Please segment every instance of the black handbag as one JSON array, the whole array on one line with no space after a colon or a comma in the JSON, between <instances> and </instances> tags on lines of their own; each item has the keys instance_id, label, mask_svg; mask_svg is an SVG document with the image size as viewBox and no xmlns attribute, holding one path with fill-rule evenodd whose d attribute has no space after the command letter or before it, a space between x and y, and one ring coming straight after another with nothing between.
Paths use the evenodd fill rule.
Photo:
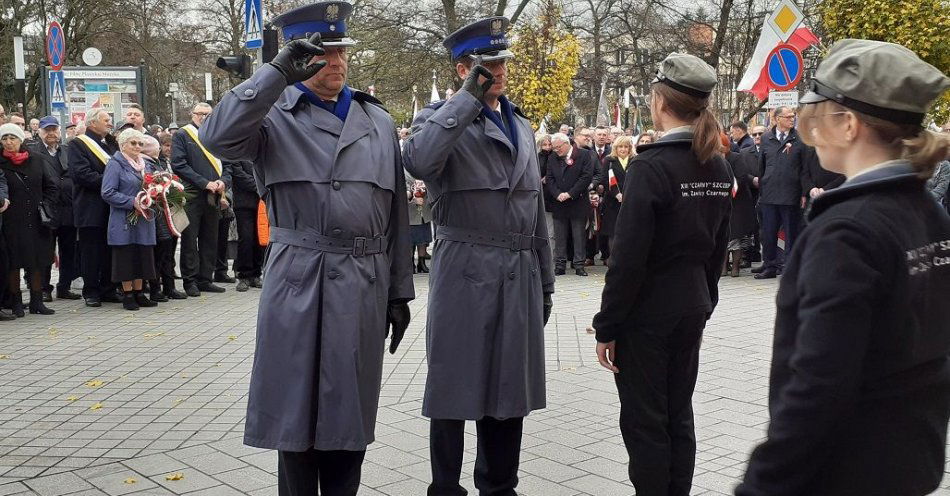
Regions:
<instances>
[{"instance_id":1,"label":"black handbag","mask_svg":"<svg viewBox=\"0 0 950 496\"><path fill-rule=\"evenodd\" d=\"M44 202L38 199L38 205L37 207L40 219L41 225L49 229L54 230L58 227L58 223L55 217ZM31 189L18 171L13 174L20 180L20 181L32 197L36 198Z\"/></svg>"}]
</instances>

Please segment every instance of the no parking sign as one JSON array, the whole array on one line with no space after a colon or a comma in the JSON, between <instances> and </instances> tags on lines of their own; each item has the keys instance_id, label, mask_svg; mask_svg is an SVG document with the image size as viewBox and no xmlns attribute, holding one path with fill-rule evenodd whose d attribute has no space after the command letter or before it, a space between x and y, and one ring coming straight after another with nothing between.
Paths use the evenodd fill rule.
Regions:
<instances>
[{"instance_id":1,"label":"no parking sign","mask_svg":"<svg viewBox=\"0 0 950 496\"><path fill-rule=\"evenodd\" d=\"M772 50L766 60L766 72L769 81L777 91L784 91L795 87L801 80L804 70L804 64L801 52L796 47L789 44L781 44Z\"/></svg>"}]
</instances>

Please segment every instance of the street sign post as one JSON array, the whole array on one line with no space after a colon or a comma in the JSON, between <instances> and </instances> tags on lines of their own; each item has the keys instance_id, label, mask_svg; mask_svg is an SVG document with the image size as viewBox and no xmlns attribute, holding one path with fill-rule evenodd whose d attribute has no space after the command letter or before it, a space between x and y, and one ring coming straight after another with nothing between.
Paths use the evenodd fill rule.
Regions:
<instances>
[{"instance_id":1,"label":"street sign post","mask_svg":"<svg viewBox=\"0 0 950 496\"><path fill-rule=\"evenodd\" d=\"M772 50L766 60L766 71L768 79L772 86L777 91L785 91L795 87L800 81L803 75L804 69L804 64L801 52L794 46L787 44L781 44Z\"/></svg>"},{"instance_id":2,"label":"street sign post","mask_svg":"<svg viewBox=\"0 0 950 496\"><path fill-rule=\"evenodd\" d=\"M65 38L63 29L57 21L52 21L48 28L46 42L46 48L49 65L53 71L59 71L62 67L65 61L66 48L65 45Z\"/></svg>"},{"instance_id":3,"label":"street sign post","mask_svg":"<svg viewBox=\"0 0 950 496\"><path fill-rule=\"evenodd\" d=\"M263 41L262 0L245 0L244 5L244 25L245 37L244 46L248 49L260 49L263 45Z\"/></svg>"},{"instance_id":4,"label":"street sign post","mask_svg":"<svg viewBox=\"0 0 950 496\"><path fill-rule=\"evenodd\" d=\"M769 93L769 98L766 108L789 107L798 107L799 101L799 93L796 91L774 91Z\"/></svg>"},{"instance_id":5,"label":"street sign post","mask_svg":"<svg viewBox=\"0 0 950 496\"><path fill-rule=\"evenodd\" d=\"M64 74L62 70L49 71L49 78L48 85L50 93L50 105L53 110L61 110L65 111L67 107L66 92L66 86Z\"/></svg>"}]
</instances>

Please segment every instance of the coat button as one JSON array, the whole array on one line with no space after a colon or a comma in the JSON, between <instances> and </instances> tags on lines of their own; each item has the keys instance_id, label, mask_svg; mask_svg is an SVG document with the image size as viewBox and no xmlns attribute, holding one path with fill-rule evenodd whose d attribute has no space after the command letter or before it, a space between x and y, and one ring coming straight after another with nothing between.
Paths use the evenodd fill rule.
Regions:
<instances>
[{"instance_id":1,"label":"coat button","mask_svg":"<svg viewBox=\"0 0 950 496\"><path fill-rule=\"evenodd\" d=\"M511 272L508 274L508 278L512 280L514 280L516 276L515 272Z\"/></svg>"},{"instance_id":2,"label":"coat button","mask_svg":"<svg viewBox=\"0 0 950 496\"><path fill-rule=\"evenodd\" d=\"M331 231L332 233L333 234L338 236L338 235L342 234L342 230L339 228L335 228Z\"/></svg>"},{"instance_id":3,"label":"coat button","mask_svg":"<svg viewBox=\"0 0 950 496\"><path fill-rule=\"evenodd\" d=\"M339 277L341 275L337 272L335 271L331 271L329 272L328 273L328 278L331 279L335 279Z\"/></svg>"},{"instance_id":4,"label":"coat button","mask_svg":"<svg viewBox=\"0 0 950 496\"><path fill-rule=\"evenodd\" d=\"M456 121L456 119L452 117L450 117L446 119L446 124L448 124L450 126L455 125Z\"/></svg>"},{"instance_id":5,"label":"coat button","mask_svg":"<svg viewBox=\"0 0 950 496\"><path fill-rule=\"evenodd\" d=\"M340 182L338 181L333 181L332 186L333 189L338 191L340 190L342 186Z\"/></svg>"},{"instance_id":6,"label":"coat button","mask_svg":"<svg viewBox=\"0 0 950 496\"><path fill-rule=\"evenodd\" d=\"M372 275L369 277L369 281L372 283L374 283L377 279L378 278L374 275Z\"/></svg>"},{"instance_id":7,"label":"coat button","mask_svg":"<svg viewBox=\"0 0 950 496\"><path fill-rule=\"evenodd\" d=\"M244 95L248 97L250 97L254 95L254 90L252 89L247 89L244 91Z\"/></svg>"}]
</instances>

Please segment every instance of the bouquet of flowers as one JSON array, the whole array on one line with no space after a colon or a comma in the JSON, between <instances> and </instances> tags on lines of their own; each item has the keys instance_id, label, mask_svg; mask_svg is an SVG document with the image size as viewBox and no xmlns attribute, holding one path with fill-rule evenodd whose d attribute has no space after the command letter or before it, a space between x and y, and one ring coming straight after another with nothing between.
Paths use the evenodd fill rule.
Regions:
<instances>
[{"instance_id":1,"label":"bouquet of flowers","mask_svg":"<svg viewBox=\"0 0 950 496\"><path fill-rule=\"evenodd\" d=\"M427 192L425 183L421 180L414 180L412 188L412 195L413 199L425 199ZM414 202L420 211L423 207L423 200Z\"/></svg>"},{"instance_id":2,"label":"bouquet of flowers","mask_svg":"<svg viewBox=\"0 0 950 496\"><path fill-rule=\"evenodd\" d=\"M143 178L142 189L135 197L135 209L128 215L128 222L133 225L137 223L139 218L144 218L148 221L152 220L156 212L164 216L173 235L180 238L180 233L186 226L182 224L181 215L175 215L183 211L187 199L184 186L177 175L162 170L150 173L146 173Z\"/></svg>"}]
</instances>

